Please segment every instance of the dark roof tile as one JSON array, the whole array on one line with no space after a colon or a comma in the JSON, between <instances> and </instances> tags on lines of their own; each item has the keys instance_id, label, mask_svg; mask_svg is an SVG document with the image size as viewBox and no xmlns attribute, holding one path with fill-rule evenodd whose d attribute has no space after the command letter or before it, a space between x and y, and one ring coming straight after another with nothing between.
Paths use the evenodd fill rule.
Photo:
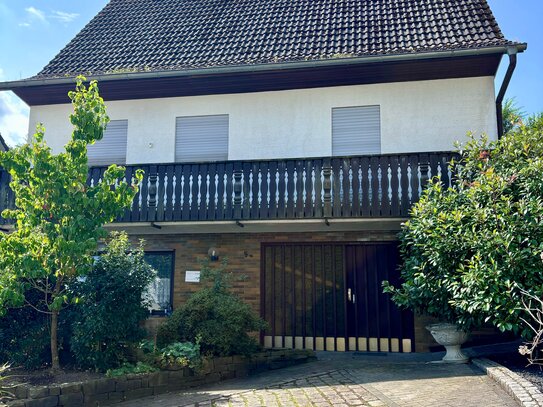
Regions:
<instances>
[{"instance_id":1,"label":"dark roof tile","mask_svg":"<svg viewBox=\"0 0 543 407\"><path fill-rule=\"evenodd\" d=\"M111 0L106 6L37 76L42 77L57 77L80 74L98 74L133 71L168 70L323 59L337 57L396 54L466 48L478 48L509 44L502 34L485 0Z\"/></svg>"}]
</instances>

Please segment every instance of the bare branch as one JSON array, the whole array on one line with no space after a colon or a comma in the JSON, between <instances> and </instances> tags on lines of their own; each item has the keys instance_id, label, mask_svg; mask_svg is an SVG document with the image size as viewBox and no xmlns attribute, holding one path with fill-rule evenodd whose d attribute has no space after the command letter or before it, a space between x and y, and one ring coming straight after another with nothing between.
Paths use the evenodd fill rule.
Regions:
<instances>
[{"instance_id":1,"label":"bare branch","mask_svg":"<svg viewBox=\"0 0 543 407\"><path fill-rule=\"evenodd\" d=\"M32 304L28 301L25 299L26 306L28 306L35 310L36 311L44 314L51 315L51 312L47 311L44 311L39 309Z\"/></svg>"}]
</instances>

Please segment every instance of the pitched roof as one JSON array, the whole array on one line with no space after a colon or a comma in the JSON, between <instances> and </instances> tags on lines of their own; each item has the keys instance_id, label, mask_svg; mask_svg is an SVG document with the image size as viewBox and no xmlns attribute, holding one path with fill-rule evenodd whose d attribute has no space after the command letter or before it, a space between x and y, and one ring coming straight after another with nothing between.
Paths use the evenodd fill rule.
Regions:
<instances>
[{"instance_id":1,"label":"pitched roof","mask_svg":"<svg viewBox=\"0 0 543 407\"><path fill-rule=\"evenodd\" d=\"M314 60L332 58L413 53L457 49L481 48L511 44L502 34L485 0L111 0L105 7L37 76L44 78L80 74L95 74L172 70L237 65Z\"/></svg>"}]
</instances>

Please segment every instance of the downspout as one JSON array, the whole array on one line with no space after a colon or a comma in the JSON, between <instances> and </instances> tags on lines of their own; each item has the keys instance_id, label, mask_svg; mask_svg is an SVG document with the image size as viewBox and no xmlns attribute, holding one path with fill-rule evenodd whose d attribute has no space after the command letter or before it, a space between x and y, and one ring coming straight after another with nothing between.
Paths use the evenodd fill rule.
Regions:
<instances>
[{"instance_id":1,"label":"downspout","mask_svg":"<svg viewBox=\"0 0 543 407\"><path fill-rule=\"evenodd\" d=\"M503 108L502 104L509 84L517 64L517 55L518 51L517 47L507 47L507 53L509 57L509 65L507 70L496 100L497 123L498 133L498 140L503 136Z\"/></svg>"}]
</instances>

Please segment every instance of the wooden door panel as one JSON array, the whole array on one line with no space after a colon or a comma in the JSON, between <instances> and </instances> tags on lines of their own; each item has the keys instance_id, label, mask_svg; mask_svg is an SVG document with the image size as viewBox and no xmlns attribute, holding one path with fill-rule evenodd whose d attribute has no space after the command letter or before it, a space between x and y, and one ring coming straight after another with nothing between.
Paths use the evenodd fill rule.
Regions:
<instances>
[{"instance_id":1,"label":"wooden door panel","mask_svg":"<svg viewBox=\"0 0 543 407\"><path fill-rule=\"evenodd\" d=\"M349 350L364 351L411 351L413 344L413 318L409 312L400 311L382 291L381 283L386 278L397 284L399 277L397 269L398 259L397 243L371 243L355 244L331 243L315 244L276 243L262 245L261 307L263 318L269 323L269 329L261 336L266 347L283 347L341 351Z\"/></svg>"}]
</instances>

